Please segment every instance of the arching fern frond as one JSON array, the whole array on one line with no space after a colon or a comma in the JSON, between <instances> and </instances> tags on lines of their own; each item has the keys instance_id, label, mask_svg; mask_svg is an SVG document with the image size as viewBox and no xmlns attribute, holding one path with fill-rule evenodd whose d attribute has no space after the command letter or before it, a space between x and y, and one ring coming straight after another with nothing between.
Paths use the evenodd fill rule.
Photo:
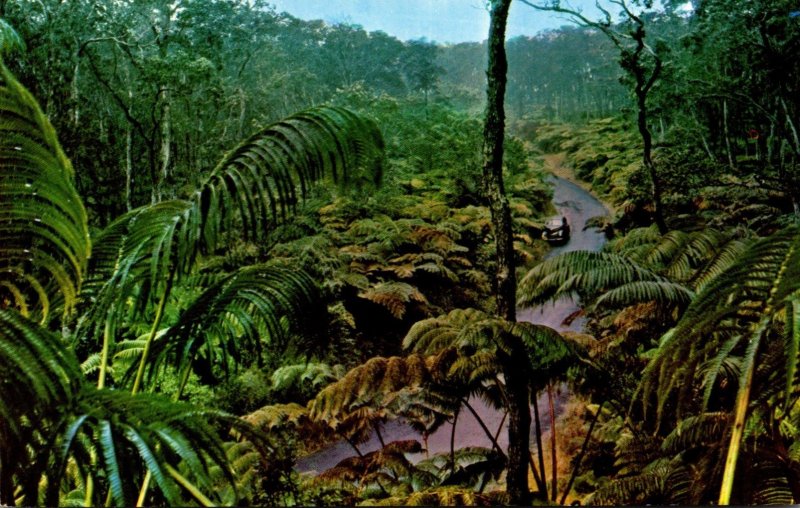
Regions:
<instances>
[{"instance_id":1,"label":"arching fern frond","mask_svg":"<svg viewBox=\"0 0 800 508\"><path fill-rule=\"evenodd\" d=\"M113 296L134 295L142 310L144 306L168 295L171 280L177 280L191 270L199 254L213 252L234 231L247 240L260 240L277 224L284 221L312 185L327 178L339 184L380 180L383 143L377 126L371 121L341 108L321 107L303 112L270 126L255 134L224 157L198 191L188 201L174 200L143 207L123 215L100 234L92 261L92 283L86 293L86 300L98 304L117 301ZM103 305L94 305L95 310L91 321L97 328L108 316Z\"/></svg>"},{"instance_id":2,"label":"arching fern frond","mask_svg":"<svg viewBox=\"0 0 800 508\"><path fill-rule=\"evenodd\" d=\"M675 305L683 307L689 304L695 293L681 284L664 281L634 281L606 292L596 300L596 306L604 306L616 308L632 305L637 303L653 301L666 306Z\"/></svg>"},{"instance_id":3,"label":"arching fern frond","mask_svg":"<svg viewBox=\"0 0 800 508\"><path fill-rule=\"evenodd\" d=\"M340 364L332 366L325 363L318 363L310 362L306 363L284 366L279 368L274 371L271 378L273 390L281 391L285 391L294 387L305 385L315 389L334 382L341 378L345 373L344 367Z\"/></svg>"},{"instance_id":4,"label":"arching fern frond","mask_svg":"<svg viewBox=\"0 0 800 508\"><path fill-rule=\"evenodd\" d=\"M299 199L296 191L299 186L300 198L304 198L312 183L327 177L338 183L354 182L359 184L380 182L383 144L379 129L374 122L342 108L332 107L320 107L302 112L269 126L252 136L226 155L215 168L195 198L199 208L205 244L212 249L217 243L221 232L229 229L234 217L240 217L246 238L258 238L270 229L270 224L281 221L295 206Z\"/></svg>"},{"instance_id":5,"label":"arching fern frond","mask_svg":"<svg viewBox=\"0 0 800 508\"><path fill-rule=\"evenodd\" d=\"M792 227L755 243L745 250L731 266L705 285L684 314L676 327L663 338L656 358L647 366L642 385L644 400L657 391L659 401L664 401L675 388L691 383L696 377L696 371L705 362L723 352L727 355L742 351L741 345L754 338L759 341L778 312L784 309L794 293L800 289L800 236L796 228ZM674 369L681 366L681 375L676 377ZM742 366L742 372L746 373L748 367ZM717 359L720 366L723 357ZM751 354L755 353L751 344ZM746 362L753 361L751 356Z\"/></svg>"},{"instance_id":6,"label":"arching fern frond","mask_svg":"<svg viewBox=\"0 0 800 508\"><path fill-rule=\"evenodd\" d=\"M500 371L502 358L518 354L514 346L520 343L528 359L528 372L534 392L578 359L581 346L567 339L550 327L526 322L509 322L475 309L455 309L448 314L420 321L412 326L403 341L403 347L417 353L436 354L454 348L463 357L453 362L450 374L457 374L463 384L484 386L482 381L495 377Z\"/></svg>"},{"instance_id":7,"label":"arching fern frond","mask_svg":"<svg viewBox=\"0 0 800 508\"><path fill-rule=\"evenodd\" d=\"M16 31L4 20L0 18L0 58L7 56L8 54L18 50L24 50L25 46L24 42Z\"/></svg>"},{"instance_id":8,"label":"arching fern frond","mask_svg":"<svg viewBox=\"0 0 800 508\"><path fill-rule=\"evenodd\" d=\"M646 504L650 498L659 496L664 492L666 479L670 472L669 466L665 465L658 469L628 477L617 479L595 492L587 502L594 505L625 505Z\"/></svg>"},{"instance_id":9,"label":"arching fern frond","mask_svg":"<svg viewBox=\"0 0 800 508\"><path fill-rule=\"evenodd\" d=\"M652 396L658 400L657 415L660 420L666 400L678 393L678 411L684 410L685 392L691 389L697 378L697 370L708 358L715 357L717 366L727 355L742 354L741 371L734 415L734 423L719 502L728 504L733 486L733 476L750 404L756 366L764 354L762 345L772 329L793 314L796 296L800 288L800 231L795 225L754 243L725 271L705 285L674 328L665 335L655 357L646 368L640 388L642 401L650 401ZM795 341L786 341L786 350L781 352L785 369L784 375L793 383L797 365Z\"/></svg>"},{"instance_id":10,"label":"arching fern frond","mask_svg":"<svg viewBox=\"0 0 800 508\"><path fill-rule=\"evenodd\" d=\"M64 314L75 305L90 253L87 215L73 183L73 168L62 150L52 126L33 97L16 79L0 60L0 186L0 307L12 307L43 321L48 319L50 309L57 300ZM0 47L13 43L13 31L3 21L0 25Z\"/></svg>"},{"instance_id":11,"label":"arching fern frond","mask_svg":"<svg viewBox=\"0 0 800 508\"><path fill-rule=\"evenodd\" d=\"M421 386L429 382L431 378L427 358L415 354L407 357L376 357L351 370L338 381L324 388L309 404L311 417L316 420L324 421L334 427L346 419L353 411L369 405L379 407L381 397L403 390Z\"/></svg>"},{"instance_id":12,"label":"arching fern frond","mask_svg":"<svg viewBox=\"0 0 800 508\"><path fill-rule=\"evenodd\" d=\"M61 465L70 457L76 458L83 467L99 480L101 474L108 479L112 499L119 505L132 504L135 493L128 490L133 486L122 478L139 477L145 469L151 473L159 491L170 504L183 503L191 496L186 492L182 497L183 483L174 473L178 471L204 493L213 496L209 469L212 465L223 469L230 483L234 482L230 464L217 428L214 423L224 422L242 428L246 425L232 416L219 411L199 409L158 396L147 394L130 395L126 392L111 390L98 390L86 387L77 402L72 422L60 437ZM90 458L95 454L103 459L98 468L92 464ZM99 504L103 492L97 492L95 503Z\"/></svg>"},{"instance_id":13,"label":"arching fern frond","mask_svg":"<svg viewBox=\"0 0 800 508\"><path fill-rule=\"evenodd\" d=\"M198 357L206 370L198 373L204 379L216 379L219 372L228 373L238 365L247 365L258 362L266 345L278 351L287 347L288 332L304 325L301 316L321 315L321 301L315 282L305 273L277 266L257 265L241 269L210 286L182 312L178 320L153 345L154 360L149 366L151 373L166 361L171 361L180 372L187 368Z\"/></svg>"},{"instance_id":14,"label":"arching fern frond","mask_svg":"<svg viewBox=\"0 0 800 508\"><path fill-rule=\"evenodd\" d=\"M8 456L16 457L13 461L2 463L3 475L23 487L23 494L29 504L37 503L36 490L47 465L47 460L41 459L53 453L50 437L64 422L68 415L68 408L76 398L83 378L77 360L72 352L65 349L58 338L12 310L0 310L0 407L0 445Z\"/></svg>"},{"instance_id":15,"label":"arching fern frond","mask_svg":"<svg viewBox=\"0 0 800 508\"><path fill-rule=\"evenodd\" d=\"M725 437L729 426L729 414L724 412L716 412L714 413L704 413L700 415L689 417L679 422L670 434L662 441L662 449L666 455L675 455L690 449L714 445L720 445Z\"/></svg>"},{"instance_id":16,"label":"arching fern frond","mask_svg":"<svg viewBox=\"0 0 800 508\"><path fill-rule=\"evenodd\" d=\"M667 280L654 272L638 265L626 257L614 253L582 251L572 251L545 260L527 273L520 283L518 294L518 305L527 306L537 305L576 293L581 295L596 296L600 291L614 288L633 282L643 281L666 282Z\"/></svg>"}]
</instances>

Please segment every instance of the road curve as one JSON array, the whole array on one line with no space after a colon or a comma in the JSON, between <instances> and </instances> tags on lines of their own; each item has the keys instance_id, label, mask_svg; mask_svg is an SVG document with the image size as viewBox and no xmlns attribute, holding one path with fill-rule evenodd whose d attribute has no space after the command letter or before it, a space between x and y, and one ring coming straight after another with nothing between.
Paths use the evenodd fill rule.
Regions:
<instances>
[{"instance_id":1,"label":"road curve","mask_svg":"<svg viewBox=\"0 0 800 508\"><path fill-rule=\"evenodd\" d=\"M605 241L604 235L595 229L583 230L588 218L609 213L604 205L588 192L566 179L553 177L554 189L553 203L557 210L557 215L566 217L571 227L571 239L566 245L554 248L548 253L548 257L567 251L578 250L599 250ZM539 307L518 310L518 320L547 325L558 330L580 330L583 324L582 319L576 319L568 326L561 325L565 318L577 310L577 306L568 298ZM334 466L343 459L355 455L352 447L343 440L298 460L295 468L301 472L321 472ZM491 443L475 418L464 409L458 419L456 429L456 447L475 446L491 447ZM491 432L498 435L498 444L505 449L507 445L507 434L505 427L498 432L498 428L504 420L502 413L488 407L479 398L473 398L469 401ZM382 433L385 442L413 439L421 441L421 436L400 420L388 422L383 428ZM428 454L449 452L452 424L446 423L428 438ZM541 399L539 404L544 431L550 425L546 399ZM362 452L377 450L380 446L377 436L373 435L369 441L359 447ZM417 459L424 458L425 454L418 454ZM561 407L556 403L556 413Z\"/></svg>"}]
</instances>

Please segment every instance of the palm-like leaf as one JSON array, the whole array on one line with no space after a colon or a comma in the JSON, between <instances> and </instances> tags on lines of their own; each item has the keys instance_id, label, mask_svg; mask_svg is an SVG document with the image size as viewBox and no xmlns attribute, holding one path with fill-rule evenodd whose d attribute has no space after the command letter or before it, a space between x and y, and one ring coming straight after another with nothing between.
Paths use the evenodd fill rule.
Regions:
<instances>
[{"instance_id":1,"label":"palm-like leaf","mask_svg":"<svg viewBox=\"0 0 800 508\"><path fill-rule=\"evenodd\" d=\"M66 312L75 304L90 252L87 217L72 181L74 171L59 144L52 126L31 95L15 78L0 60L0 167L0 249L0 304L17 308L24 314L46 320L55 298ZM9 43L9 28L2 22L2 45Z\"/></svg>"},{"instance_id":2,"label":"palm-like leaf","mask_svg":"<svg viewBox=\"0 0 800 508\"><path fill-rule=\"evenodd\" d=\"M171 469L187 469L200 487L209 488L207 472L210 465L230 469L214 421L232 424L244 432L249 429L245 423L221 412L202 410L152 395L131 395L120 391L100 390L84 385L76 358L57 338L12 311L0 311L0 360L4 367L0 376L0 423L0 441L4 453L12 453L17 459L0 464L3 476L16 481L26 504L37 504L41 478L47 477L46 504L58 505L60 481L70 460L74 460L83 474L96 478L95 485L103 478L117 504L130 504L132 481L146 470L151 472L161 492L171 504L183 502Z\"/></svg>"},{"instance_id":3,"label":"palm-like leaf","mask_svg":"<svg viewBox=\"0 0 800 508\"><path fill-rule=\"evenodd\" d=\"M641 388L643 400L648 401L654 394L658 400L657 413L660 419L666 401L677 393L678 411L684 410L688 396L700 366L713 357L712 365L721 366L726 358L735 353L743 355L735 413L735 421L719 503L728 503L733 483L733 473L750 404L754 376L758 359L764 356L763 345L775 323L783 323L791 339L785 342L785 350L780 352L784 360L785 386L795 384L797 357L794 315L800 283L800 230L796 227L791 227L754 243L726 270L706 285L687 310L675 328L666 334L656 355L645 371ZM713 384L718 371L705 365L707 392ZM789 404L792 390L781 390Z\"/></svg>"},{"instance_id":4,"label":"palm-like leaf","mask_svg":"<svg viewBox=\"0 0 800 508\"><path fill-rule=\"evenodd\" d=\"M475 309L457 309L445 315L420 321L414 324L403 341L403 347L422 354L436 354L454 348L467 358L453 363L450 373L455 374L461 370L461 378L473 384L483 385L483 381L496 377L502 370L498 355L514 355L514 343L521 343L528 358L530 380L536 388L576 361L581 348L578 344L566 339L552 328L527 322L511 323Z\"/></svg>"},{"instance_id":5,"label":"palm-like leaf","mask_svg":"<svg viewBox=\"0 0 800 508\"><path fill-rule=\"evenodd\" d=\"M267 127L254 135L228 154L217 166L195 198L199 205L205 239L211 247L216 244L219 232L224 231L239 210L246 235L258 236L269 229L270 221L275 222L297 203L296 189L299 185L303 198L312 183L327 176L336 182L379 182L381 178L381 162L383 143L377 125L342 108L325 107L309 110Z\"/></svg>"},{"instance_id":6,"label":"palm-like leaf","mask_svg":"<svg viewBox=\"0 0 800 508\"><path fill-rule=\"evenodd\" d=\"M186 370L195 358L201 358L205 369L204 375L208 380L218 377L218 372L227 373L239 366L261 362L263 348L268 345L274 352L286 349L288 332L310 323L300 317L319 316L322 310L316 284L306 273L278 266L256 265L243 268L211 285L181 314L177 322L166 330L153 344L154 361L147 363L151 373L166 361L171 361L179 371Z\"/></svg>"},{"instance_id":7,"label":"palm-like leaf","mask_svg":"<svg viewBox=\"0 0 800 508\"><path fill-rule=\"evenodd\" d=\"M664 277L642 266L622 255L604 252L572 251L546 260L530 270L520 282L518 304L526 306L538 305L565 296L576 294L593 299L602 292L617 288L623 288L632 283L650 282L652 286L667 285L672 289L664 289L665 293L675 293L674 284ZM618 294L609 298L610 301L631 302L633 294Z\"/></svg>"},{"instance_id":8,"label":"palm-like leaf","mask_svg":"<svg viewBox=\"0 0 800 508\"><path fill-rule=\"evenodd\" d=\"M646 399L657 392L661 407L674 390L687 385L686 380L695 379L700 368L704 367L706 387L710 387L719 371L710 370L708 360L722 368L723 360L736 352L742 353L741 344L750 344L747 363L751 363L754 352L751 339L760 340L778 313L793 305L794 294L800 287L800 253L797 248L800 237L796 228L789 228L781 232L758 242L742 253L736 262L707 284L688 308L675 328L665 335L654 361L649 364L643 379L642 396ZM786 359L788 373L795 376L796 355L789 354ZM787 346L792 350L793 341L788 341ZM745 372L749 369L744 365L740 371ZM783 315L793 316L791 312Z\"/></svg>"},{"instance_id":9,"label":"palm-like leaf","mask_svg":"<svg viewBox=\"0 0 800 508\"><path fill-rule=\"evenodd\" d=\"M79 390L82 377L76 358L70 352L65 350L58 338L13 311L0 310L0 418L0 446L3 456L0 466L2 477L12 481L22 489L22 495L28 504L36 504L38 484L48 465L48 455L52 453L52 436L64 423L68 407L73 403ZM12 492L4 491L0 493L0 502L5 504L15 501Z\"/></svg>"},{"instance_id":10,"label":"palm-like leaf","mask_svg":"<svg viewBox=\"0 0 800 508\"><path fill-rule=\"evenodd\" d=\"M673 231L661 236L655 228L640 228L609 244L606 252L571 251L546 260L529 271L520 283L519 298L520 305L537 305L566 296L578 295L595 307L620 307L652 301L668 306L685 307L694 296L695 292L727 268L749 243L713 230L691 232Z\"/></svg>"},{"instance_id":11,"label":"palm-like leaf","mask_svg":"<svg viewBox=\"0 0 800 508\"><path fill-rule=\"evenodd\" d=\"M178 471L186 471L182 476L190 476L196 486L207 492L212 491L209 470L213 465L224 470L229 482L233 484L233 477L219 432L213 423L221 421L243 428L245 424L231 416L218 411L198 409L160 396L145 394L131 395L125 392L87 387L78 397L70 423L59 439L62 465L69 455L77 459L80 467L88 471L90 475L106 479L113 499L119 505L130 505L135 493L130 491L134 484L131 479L142 478L144 472L149 471L162 495L170 504L183 503L185 498L181 496L182 483L174 473ZM95 455L103 459L97 465L90 459Z\"/></svg>"}]
</instances>

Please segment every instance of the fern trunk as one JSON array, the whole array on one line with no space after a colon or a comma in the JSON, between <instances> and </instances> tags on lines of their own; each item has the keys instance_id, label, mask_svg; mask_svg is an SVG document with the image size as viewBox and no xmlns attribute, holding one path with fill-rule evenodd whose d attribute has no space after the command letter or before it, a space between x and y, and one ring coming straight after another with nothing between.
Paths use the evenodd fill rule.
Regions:
<instances>
[{"instance_id":1,"label":"fern trunk","mask_svg":"<svg viewBox=\"0 0 800 508\"><path fill-rule=\"evenodd\" d=\"M530 433L531 421L530 408L528 403L529 395L528 377L523 366L515 365L512 358L508 358L508 367L503 370L507 386L508 394L509 425L508 430L508 453L507 491L511 498L511 504L518 505L528 504L530 495L528 483L528 468L530 457ZM525 356L513 355L519 358Z\"/></svg>"}]
</instances>

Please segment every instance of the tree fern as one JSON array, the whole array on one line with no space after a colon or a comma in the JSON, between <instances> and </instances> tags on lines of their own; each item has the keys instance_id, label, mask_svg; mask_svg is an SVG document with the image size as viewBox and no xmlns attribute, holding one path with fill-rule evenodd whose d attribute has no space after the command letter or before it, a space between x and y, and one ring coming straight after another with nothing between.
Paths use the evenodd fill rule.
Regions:
<instances>
[{"instance_id":1,"label":"tree fern","mask_svg":"<svg viewBox=\"0 0 800 508\"><path fill-rule=\"evenodd\" d=\"M420 321L414 324L403 341L403 347L419 353L434 354L450 348L463 349L468 356L480 351L485 351L495 354L512 354L512 349L506 334L516 337L524 346L529 359L531 374L538 378L546 378L554 373L562 362L572 362L577 358L578 346L564 339L562 335L548 327L525 322L511 323L494 317L476 309L457 309L445 315Z\"/></svg>"},{"instance_id":2,"label":"tree fern","mask_svg":"<svg viewBox=\"0 0 800 508\"><path fill-rule=\"evenodd\" d=\"M309 405L312 418L326 422L334 426L348 417L353 411L365 406L380 407L379 400L382 396L405 389L423 385L431 379L425 356L411 355L407 357L373 358L353 369L338 381L324 388Z\"/></svg>"},{"instance_id":3,"label":"tree fern","mask_svg":"<svg viewBox=\"0 0 800 508\"><path fill-rule=\"evenodd\" d=\"M578 296L587 300L583 303L595 307L620 307L642 302L655 301L667 306L685 307L694 296L696 288L700 288L729 265L748 243L713 230L691 232L673 231L661 236L654 228L640 228L609 244L605 252L571 251L546 260L529 271L520 284L519 299L521 305L537 305L566 296Z\"/></svg>"},{"instance_id":4,"label":"tree fern","mask_svg":"<svg viewBox=\"0 0 800 508\"><path fill-rule=\"evenodd\" d=\"M391 281L380 282L375 285L360 292L358 296L385 308L397 319L402 319L407 311L407 307L414 302L418 304L426 304L427 300L423 294L415 287L407 283Z\"/></svg>"},{"instance_id":5,"label":"tree fern","mask_svg":"<svg viewBox=\"0 0 800 508\"><path fill-rule=\"evenodd\" d=\"M726 270L706 285L683 315L677 326L665 336L656 356L645 371L642 386L642 400L648 400L652 394L657 396L659 417L667 399L677 391L679 404L685 399L679 394L691 386L700 364L711 356L729 355L736 351L743 355L735 413L735 421L728 454L727 467L720 502L728 503L735 464L750 403L756 361L765 352L761 346L774 324L792 315L794 294L800 289L799 233L797 227L791 227L753 244ZM796 359L792 340L788 342L784 355L787 375L794 376Z\"/></svg>"}]
</instances>

